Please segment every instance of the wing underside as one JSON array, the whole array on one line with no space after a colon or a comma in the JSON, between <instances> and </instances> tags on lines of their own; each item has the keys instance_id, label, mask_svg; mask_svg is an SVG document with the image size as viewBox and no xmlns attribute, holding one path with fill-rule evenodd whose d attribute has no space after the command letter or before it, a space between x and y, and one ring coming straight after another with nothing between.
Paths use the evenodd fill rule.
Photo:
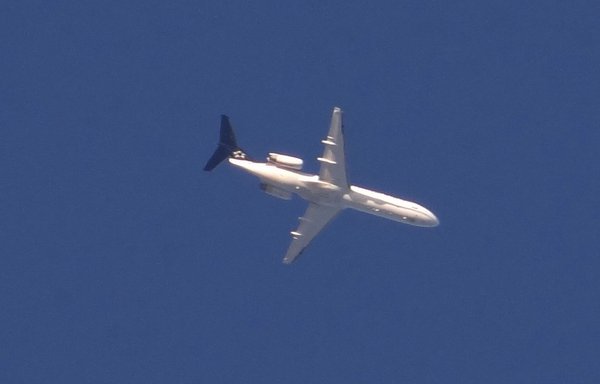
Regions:
<instances>
[{"instance_id":1,"label":"wing underside","mask_svg":"<svg viewBox=\"0 0 600 384\"><path fill-rule=\"evenodd\" d=\"M331 183L342 188L348 188L345 158L342 113L341 108L335 107L333 111L330 125L327 137L322 142L325 146L322 157L317 158L321 163L319 175L319 179L326 182ZM282 262L288 264L292 263L333 218L340 212L341 208L317 204L311 202L303 216L300 219L300 224L297 230L291 232L292 238L292 242Z\"/></svg>"},{"instance_id":2,"label":"wing underside","mask_svg":"<svg viewBox=\"0 0 600 384\"><path fill-rule=\"evenodd\" d=\"M318 158L321 164L319 175L321 180L343 187L347 187L348 185L346 170L345 152L344 145L343 125L342 110L336 106L333 111L329 131L326 139L322 140L325 147L322 157Z\"/></svg>"},{"instance_id":3,"label":"wing underside","mask_svg":"<svg viewBox=\"0 0 600 384\"><path fill-rule=\"evenodd\" d=\"M311 202L303 216L299 218L300 220L300 224L297 230L291 232L292 238L292 242L282 262L286 264L291 264L302 252L310 243L319 232L338 214L341 209L337 207L332 207L320 205Z\"/></svg>"}]
</instances>

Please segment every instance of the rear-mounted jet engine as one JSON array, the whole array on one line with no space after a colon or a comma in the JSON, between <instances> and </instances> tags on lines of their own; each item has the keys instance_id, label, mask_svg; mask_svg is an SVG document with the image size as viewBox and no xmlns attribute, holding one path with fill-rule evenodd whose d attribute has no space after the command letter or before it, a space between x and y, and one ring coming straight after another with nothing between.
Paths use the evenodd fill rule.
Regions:
<instances>
[{"instance_id":1,"label":"rear-mounted jet engine","mask_svg":"<svg viewBox=\"0 0 600 384\"><path fill-rule=\"evenodd\" d=\"M267 157L267 161L279 167L287 168L297 170L301 170L303 166L303 160L299 158L293 157L288 155L284 155L275 153L269 153L269 156Z\"/></svg>"}]
</instances>

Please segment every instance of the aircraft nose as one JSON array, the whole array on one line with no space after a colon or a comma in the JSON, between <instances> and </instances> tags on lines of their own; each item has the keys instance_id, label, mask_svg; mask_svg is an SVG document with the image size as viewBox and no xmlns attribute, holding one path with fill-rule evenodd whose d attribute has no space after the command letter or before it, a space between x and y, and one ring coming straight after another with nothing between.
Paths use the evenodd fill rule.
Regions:
<instances>
[{"instance_id":1,"label":"aircraft nose","mask_svg":"<svg viewBox=\"0 0 600 384\"><path fill-rule=\"evenodd\" d=\"M423 221L425 225L426 226L430 227L434 227L439 225L439 220L436 216L435 214L428 210L426 210L426 212L422 215L424 216Z\"/></svg>"},{"instance_id":2,"label":"aircraft nose","mask_svg":"<svg viewBox=\"0 0 600 384\"><path fill-rule=\"evenodd\" d=\"M430 214L429 221L431 226L434 227L439 225L439 220L434 214L430 212Z\"/></svg>"}]
</instances>

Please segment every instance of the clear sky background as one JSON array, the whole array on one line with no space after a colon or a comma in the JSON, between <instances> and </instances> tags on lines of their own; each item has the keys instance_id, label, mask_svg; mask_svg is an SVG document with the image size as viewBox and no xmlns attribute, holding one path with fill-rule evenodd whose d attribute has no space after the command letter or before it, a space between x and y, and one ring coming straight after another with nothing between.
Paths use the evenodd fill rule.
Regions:
<instances>
[{"instance_id":1,"label":"clear sky background","mask_svg":"<svg viewBox=\"0 0 600 384\"><path fill-rule=\"evenodd\" d=\"M600 383L600 220L600 4L596 1L502 1L211 1L4 1L0 13L0 383ZM416 228L351 211L343 212L291 267L280 263L306 203L275 199L259 191L257 180L224 164L211 173L201 171L216 145L220 113L229 114L241 145L258 159L273 151L304 157L307 170L316 172L333 105L343 107L350 182L419 202L437 213L442 225L434 229Z\"/></svg>"}]
</instances>

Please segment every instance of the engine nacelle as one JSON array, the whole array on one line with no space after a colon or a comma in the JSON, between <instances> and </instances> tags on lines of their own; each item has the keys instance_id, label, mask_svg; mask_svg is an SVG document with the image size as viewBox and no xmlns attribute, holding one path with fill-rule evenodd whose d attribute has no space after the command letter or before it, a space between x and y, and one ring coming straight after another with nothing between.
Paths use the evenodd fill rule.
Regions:
<instances>
[{"instance_id":1,"label":"engine nacelle","mask_svg":"<svg viewBox=\"0 0 600 384\"><path fill-rule=\"evenodd\" d=\"M289 192L266 183L260 183L259 186L261 190L270 195L281 199L288 200L292 199L292 193Z\"/></svg>"},{"instance_id":2,"label":"engine nacelle","mask_svg":"<svg viewBox=\"0 0 600 384\"><path fill-rule=\"evenodd\" d=\"M275 153L269 153L269 156L267 157L267 161L281 167L288 168L296 170L301 170L303 166L303 160L299 158L293 157L288 155L284 155Z\"/></svg>"}]
</instances>

